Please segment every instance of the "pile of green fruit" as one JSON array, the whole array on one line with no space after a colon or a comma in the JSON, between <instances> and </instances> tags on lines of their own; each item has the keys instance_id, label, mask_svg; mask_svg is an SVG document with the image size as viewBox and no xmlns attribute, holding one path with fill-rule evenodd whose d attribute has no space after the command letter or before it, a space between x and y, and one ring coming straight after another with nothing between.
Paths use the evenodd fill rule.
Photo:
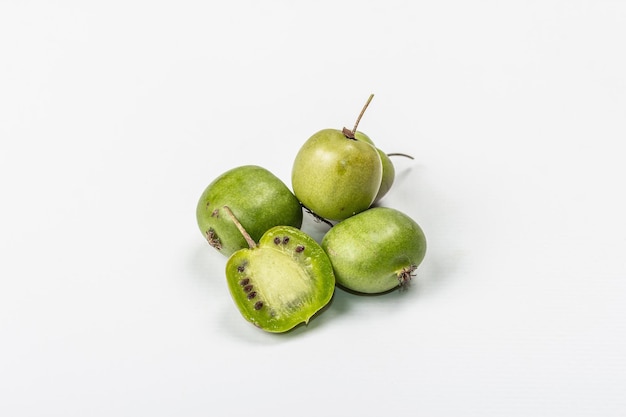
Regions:
<instances>
[{"instance_id":1,"label":"pile of green fruit","mask_svg":"<svg viewBox=\"0 0 626 417\"><path fill-rule=\"evenodd\" d=\"M353 129L325 129L316 133L307 140L296 155L292 170L292 192L280 179L264 168L252 165L236 167L222 174L209 184L200 197L196 212L198 227L210 245L228 258L225 272L230 294L244 318L258 327L269 332L285 332L302 323L306 323L329 303L337 286L356 294L379 294L406 287L425 256L426 240L422 229L412 218L394 208L373 206L391 189L396 173L389 156L376 147L369 137L357 129L361 117L372 99L371 95L360 114ZM301 230L304 210L331 226L320 243Z\"/></svg>"}]
</instances>

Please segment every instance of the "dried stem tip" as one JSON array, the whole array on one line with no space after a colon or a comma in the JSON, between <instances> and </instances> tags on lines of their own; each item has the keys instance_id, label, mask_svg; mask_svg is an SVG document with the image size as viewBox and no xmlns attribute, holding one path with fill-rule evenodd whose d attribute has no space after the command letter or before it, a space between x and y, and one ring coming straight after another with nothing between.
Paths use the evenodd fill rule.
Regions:
<instances>
[{"instance_id":1,"label":"dried stem tip","mask_svg":"<svg viewBox=\"0 0 626 417\"><path fill-rule=\"evenodd\" d=\"M405 289L407 289L410 283L412 277L415 275L414 272L417 268L418 267L414 264L404 268L400 271L397 274L398 279L400 288Z\"/></svg>"}]
</instances>

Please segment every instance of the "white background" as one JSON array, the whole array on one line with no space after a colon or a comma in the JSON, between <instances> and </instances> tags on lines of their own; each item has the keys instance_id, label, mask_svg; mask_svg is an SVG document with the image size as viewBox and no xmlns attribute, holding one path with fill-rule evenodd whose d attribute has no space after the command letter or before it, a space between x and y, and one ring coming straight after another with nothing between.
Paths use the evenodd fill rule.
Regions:
<instances>
[{"instance_id":1,"label":"white background","mask_svg":"<svg viewBox=\"0 0 626 417\"><path fill-rule=\"evenodd\" d=\"M626 412L626 246L624 142L626 135L626 3L618 0L456 1L109 1L105 2L0 0L0 416L340 416L623 416ZM394 159L399 177L383 204L410 214L426 231L430 248L410 291L362 298L338 290L329 309L306 326L284 335L265 334L242 319L227 292L223 271L226 259L207 245L195 224L195 203L206 185L220 173L242 164L258 164L272 171L290 186L291 162L302 143L320 128L350 126L370 93L376 95L360 125L384 151L412 153L416 160ZM325 230L308 217L303 228L319 239Z\"/></svg>"}]
</instances>

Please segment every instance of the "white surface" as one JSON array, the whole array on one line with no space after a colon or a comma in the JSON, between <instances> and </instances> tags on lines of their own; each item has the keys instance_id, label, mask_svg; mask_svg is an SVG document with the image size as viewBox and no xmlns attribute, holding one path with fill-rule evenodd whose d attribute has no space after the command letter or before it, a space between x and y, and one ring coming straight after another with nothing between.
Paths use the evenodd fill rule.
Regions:
<instances>
[{"instance_id":1,"label":"white surface","mask_svg":"<svg viewBox=\"0 0 626 417\"><path fill-rule=\"evenodd\" d=\"M472 1L410 2L170 1L56 2L3 0L0 4L0 254L0 416L264 416L268 415L449 416L623 416L626 412L626 235L623 150L626 133L626 3L617 1ZM415 161L397 159L398 180L384 203L412 215L426 231L430 247L411 292L361 298L338 291L330 308L306 327L285 335L267 335L243 321L227 293L223 273L225 259L208 246L196 228L194 208L201 192L214 177L234 166L252 163L268 168L289 184L291 163L300 145L319 128L350 126L370 92L377 94L360 125L383 150L413 154ZM324 229L308 220L304 228L319 238Z\"/></svg>"}]
</instances>

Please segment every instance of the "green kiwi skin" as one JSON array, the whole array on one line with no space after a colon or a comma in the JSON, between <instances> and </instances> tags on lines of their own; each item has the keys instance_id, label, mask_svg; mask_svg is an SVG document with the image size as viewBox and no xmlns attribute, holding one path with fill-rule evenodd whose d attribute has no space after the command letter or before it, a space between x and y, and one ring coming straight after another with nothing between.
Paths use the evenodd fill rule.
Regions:
<instances>
[{"instance_id":1,"label":"green kiwi skin","mask_svg":"<svg viewBox=\"0 0 626 417\"><path fill-rule=\"evenodd\" d=\"M333 129L324 129L315 133L305 142L296 155L292 168L292 188L296 196L305 207L324 219L339 221L345 219L369 208L377 195L382 179L382 163L375 147L366 142L347 138L341 130Z\"/></svg>"},{"instance_id":2,"label":"green kiwi skin","mask_svg":"<svg viewBox=\"0 0 626 417\"><path fill-rule=\"evenodd\" d=\"M382 176L380 186L376 196L372 204L375 204L383 198L390 190L395 180L395 168L391 160L387 154L379 148L376 148L379 154L382 164ZM358 131L355 134L355 139L368 143L373 146L376 146L369 136L362 132Z\"/></svg>"},{"instance_id":3,"label":"green kiwi skin","mask_svg":"<svg viewBox=\"0 0 626 417\"><path fill-rule=\"evenodd\" d=\"M389 191L391 189L395 179L395 168L392 162L385 152L377 148L383 167L383 173L380 187L378 192L374 200L373 204L375 204L381 200Z\"/></svg>"},{"instance_id":4,"label":"green kiwi skin","mask_svg":"<svg viewBox=\"0 0 626 417\"><path fill-rule=\"evenodd\" d=\"M427 245L423 230L413 219L398 210L386 207L374 207L337 224L329 230L322 240L322 247L328 255L333 267L337 284L342 287L356 293L369 294L381 294L400 287L406 287L415 271L424 259Z\"/></svg>"},{"instance_id":5,"label":"green kiwi skin","mask_svg":"<svg viewBox=\"0 0 626 417\"><path fill-rule=\"evenodd\" d=\"M303 220L303 213L301 205L288 187L277 177L265 168L254 165L245 165L228 170L213 180L202 193L196 206L196 220L201 233L215 249L227 257L240 249L247 248L248 244L231 219L223 210L223 206L228 206L254 240L258 240L266 231L275 226L284 225L300 228Z\"/></svg>"},{"instance_id":6,"label":"green kiwi skin","mask_svg":"<svg viewBox=\"0 0 626 417\"><path fill-rule=\"evenodd\" d=\"M239 250L232 255L227 262L225 273L231 297L244 318L261 329L271 333L285 333L302 323L306 324L332 300L335 287L335 279L333 269L328 256L314 239L299 229L288 226L277 226L267 231L261 238L256 247ZM262 308L256 308L258 302L262 303ZM253 291L255 297L249 298Z\"/></svg>"}]
</instances>

